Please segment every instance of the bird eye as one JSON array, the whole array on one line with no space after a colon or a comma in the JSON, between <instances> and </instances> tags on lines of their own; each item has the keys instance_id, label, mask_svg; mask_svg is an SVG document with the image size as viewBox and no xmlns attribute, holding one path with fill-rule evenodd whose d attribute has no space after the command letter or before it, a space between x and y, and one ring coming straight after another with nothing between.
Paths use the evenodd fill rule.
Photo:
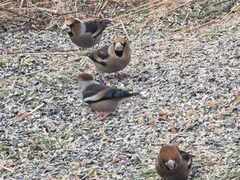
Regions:
<instances>
[{"instance_id":1,"label":"bird eye","mask_svg":"<svg viewBox=\"0 0 240 180\"><path fill-rule=\"evenodd\" d=\"M127 43L123 42L121 44L124 48L126 44Z\"/></svg>"},{"instance_id":2,"label":"bird eye","mask_svg":"<svg viewBox=\"0 0 240 180\"><path fill-rule=\"evenodd\" d=\"M72 37L73 35L73 33L72 32L68 32L69 36Z\"/></svg>"}]
</instances>

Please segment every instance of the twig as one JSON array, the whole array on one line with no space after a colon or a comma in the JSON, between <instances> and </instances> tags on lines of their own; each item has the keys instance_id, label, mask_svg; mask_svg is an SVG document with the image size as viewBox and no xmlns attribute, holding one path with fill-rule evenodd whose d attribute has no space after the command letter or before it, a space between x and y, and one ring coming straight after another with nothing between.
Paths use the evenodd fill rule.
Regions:
<instances>
[{"instance_id":1,"label":"twig","mask_svg":"<svg viewBox=\"0 0 240 180\"><path fill-rule=\"evenodd\" d=\"M45 70L50 70L48 69L43 69L39 70L22 75L24 76L28 76L42 72L47 71Z\"/></svg>"},{"instance_id":2,"label":"twig","mask_svg":"<svg viewBox=\"0 0 240 180\"><path fill-rule=\"evenodd\" d=\"M25 0L21 0L19 8L22 8L23 4Z\"/></svg>"},{"instance_id":3,"label":"twig","mask_svg":"<svg viewBox=\"0 0 240 180\"><path fill-rule=\"evenodd\" d=\"M211 25L215 23L219 22L219 20L212 20L208 22L207 22L196 27L187 29L185 32L187 32L187 33L201 29L203 27Z\"/></svg>"},{"instance_id":4,"label":"twig","mask_svg":"<svg viewBox=\"0 0 240 180\"><path fill-rule=\"evenodd\" d=\"M6 167L5 166L0 164L0 170L3 169L8 171L12 173L14 172L14 170L10 168Z\"/></svg>"},{"instance_id":5,"label":"twig","mask_svg":"<svg viewBox=\"0 0 240 180\"><path fill-rule=\"evenodd\" d=\"M23 17L27 18L31 20L37 21L38 23L39 20L26 15L23 15L16 12L12 10L0 7L0 11L2 11L9 12L9 13L17 15L19 17Z\"/></svg>"},{"instance_id":6,"label":"twig","mask_svg":"<svg viewBox=\"0 0 240 180\"><path fill-rule=\"evenodd\" d=\"M107 0L105 2L104 0L96 10L95 14L97 14L97 16L100 16L102 11L104 10L107 5L109 1Z\"/></svg>"},{"instance_id":7,"label":"twig","mask_svg":"<svg viewBox=\"0 0 240 180\"><path fill-rule=\"evenodd\" d=\"M31 111L30 114L32 114L45 105L45 103L43 103L41 104Z\"/></svg>"},{"instance_id":8,"label":"twig","mask_svg":"<svg viewBox=\"0 0 240 180\"><path fill-rule=\"evenodd\" d=\"M39 105L31 111L29 112L24 112L17 115L18 118L22 118L19 120L23 120L23 119L28 117L29 116L34 115L32 114L41 108L45 105L46 105L46 103L42 103ZM54 98L52 97L48 100L50 101Z\"/></svg>"},{"instance_id":9,"label":"twig","mask_svg":"<svg viewBox=\"0 0 240 180\"><path fill-rule=\"evenodd\" d=\"M126 13L123 15L117 15L116 18L120 18L122 16L126 16L128 14L133 12L137 10L144 9L147 7L148 7L153 3L158 3L156 4L161 3L163 3L161 1L157 0L153 2L148 1L148 2L136 7L130 9L124 12Z\"/></svg>"},{"instance_id":10,"label":"twig","mask_svg":"<svg viewBox=\"0 0 240 180\"><path fill-rule=\"evenodd\" d=\"M79 49L75 49L63 50L59 49L55 51L43 51L37 52L33 51L23 52L18 51L20 52L3 52L2 55L15 55L20 54L24 55L22 54L27 55L33 55L44 54L48 54L63 55L68 54L68 52L74 52L79 51Z\"/></svg>"},{"instance_id":11,"label":"twig","mask_svg":"<svg viewBox=\"0 0 240 180\"><path fill-rule=\"evenodd\" d=\"M127 17L141 12L147 10L151 9L152 7L151 8L148 4L150 3L147 3L141 6L138 6L138 7L130 9L129 12L128 14L128 12L122 15L116 16L115 15L114 19L122 19L123 17ZM154 7L156 8L161 6L165 4L167 4L161 1L160 1L156 3ZM137 11L134 11L135 10Z\"/></svg>"},{"instance_id":12,"label":"twig","mask_svg":"<svg viewBox=\"0 0 240 180\"><path fill-rule=\"evenodd\" d=\"M62 66L69 63L73 62L77 62L81 60L81 58L76 58L78 59L75 59L63 62L63 63L58 64L58 66Z\"/></svg>"},{"instance_id":13,"label":"twig","mask_svg":"<svg viewBox=\"0 0 240 180\"><path fill-rule=\"evenodd\" d=\"M34 8L30 8L31 10L35 9L40 11L44 11L50 13L54 15L59 15L61 14L56 11L58 10L54 10L40 7L34 6Z\"/></svg>"},{"instance_id":14,"label":"twig","mask_svg":"<svg viewBox=\"0 0 240 180\"><path fill-rule=\"evenodd\" d=\"M93 168L93 169L90 170L85 176L81 178L83 180L90 176L94 171L95 171L97 170Z\"/></svg>"},{"instance_id":15,"label":"twig","mask_svg":"<svg viewBox=\"0 0 240 180\"><path fill-rule=\"evenodd\" d=\"M124 31L124 32L126 35L128 39L129 41L130 39L130 38L125 27L123 22L122 21L121 19L120 22Z\"/></svg>"},{"instance_id":16,"label":"twig","mask_svg":"<svg viewBox=\"0 0 240 180\"><path fill-rule=\"evenodd\" d=\"M166 14L161 16L161 17L166 16L175 11L182 7L183 7L193 2L193 0L191 0L183 4L178 6L175 8L170 9ZM152 12L148 14L151 15L156 12Z\"/></svg>"},{"instance_id":17,"label":"twig","mask_svg":"<svg viewBox=\"0 0 240 180\"><path fill-rule=\"evenodd\" d=\"M5 6L13 2L10 1L6 1L2 3L1 2L0 6Z\"/></svg>"}]
</instances>

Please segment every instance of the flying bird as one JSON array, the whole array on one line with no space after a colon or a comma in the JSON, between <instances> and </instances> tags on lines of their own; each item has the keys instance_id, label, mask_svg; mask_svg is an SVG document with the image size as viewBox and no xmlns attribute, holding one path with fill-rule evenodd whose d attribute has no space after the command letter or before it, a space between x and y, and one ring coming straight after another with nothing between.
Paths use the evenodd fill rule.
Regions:
<instances>
[{"instance_id":1,"label":"flying bird","mask_svg":"<svg viewBox=\"0 0 240 180\"><path fill-rule=\"evenodd\" d=\"M89 104L92 110L97 112L101 119L104 119L115 110L118 104L122 99L131 97L139 94L137 93L131 93L125 90L120 89L112 87L102 84L97 81L93 79L93 76L87 73L81 73L78 77L78 78L80 85L83 101Z\"/></svg>"},{"instance_id":2,"label":"flying bird","mask_svg":"<svg viewBox=\"0 0 240 180\"><path fill-rule=\"evenodd\" d=\"M187 180L191 169L192 163L192 155L184 151L179 150L178 146L170 144L162 147L156 160L156 170L159 175L164 179L162 180Z\"/></svg>"}]
</instances>

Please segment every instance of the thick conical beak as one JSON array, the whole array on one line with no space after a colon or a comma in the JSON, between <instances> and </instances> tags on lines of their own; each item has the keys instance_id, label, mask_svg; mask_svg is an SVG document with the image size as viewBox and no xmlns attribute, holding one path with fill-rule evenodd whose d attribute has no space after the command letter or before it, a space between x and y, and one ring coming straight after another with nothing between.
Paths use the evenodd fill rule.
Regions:
<instances>
[{"instance_id":1,"label":"thick conical beak","mask_svg":"<svg viewBox=\"0 0 240 180\"><path fill-rule=\"evenodd\" d=\"M176 165L176 162L173 160L169 160L164 164L171 170L175 169Z\"/></svg>"},{"instance_id":2,"label":"thick conical beak","mask_svg":"<svg viewBox=\"0 0 240 180\"><path fill-rule=\"evenodd\" d=\"M124 47L123 46L120 42L117 42L115 45L115 50L118 51L123 51Z\"/></svg>"}]
</instances>

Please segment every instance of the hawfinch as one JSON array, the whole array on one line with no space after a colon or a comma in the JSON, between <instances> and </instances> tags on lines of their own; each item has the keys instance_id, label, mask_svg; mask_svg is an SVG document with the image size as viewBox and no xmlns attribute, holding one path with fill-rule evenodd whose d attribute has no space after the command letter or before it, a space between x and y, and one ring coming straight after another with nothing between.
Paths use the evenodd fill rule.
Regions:
<instances>
[{"instance_id":1,"label":"hawfinch","mask_svg":"<svg viewBox=\"0 0 240 180\"><path fill-rule=\"evenodd\" d=\"M159 175L164 179L162 180L187 180L189 175L192 163L192 155L180 150L179 149L176 145L166 145L161 148L161 149L156 161L156 170Z\"/></svg>"},{"instance_id":2,"label":"hawfinch","mask_svg":"<svg viewBox=\"0 0 240 180\"><path fill-rule=\"evenodd\" d=\"M73 43L82 48L88 48L92 47L97 44L98 44L101 38L103 32L107 26L111 24L111 20L107 19L97 19L85 21L82 21L76 18L70 17L65 17L64 25L63 25L62 29L67 31Z\"/></svg>"},{"instance_id":3,"label":"hawfinch","mask_svg":"<svg viewBox=\"0 0 240 180\"><path fill-rule=\"evenodd\" d=\"M97 71L107 73L112 73L117 72L123 69L129 64L131 57L131 51L128 39L125 37L114 37L111 45L109 46L105 46L97 50L95 50L86 54L93 62L94 63L97 70Z\"/></svg>"},{"instance_id":4,"label":"hawfinch","mask_svg":"<svg viewBox=\"0 0 240 180\"><path fill-rule=\"evenodd\" d=\"M115 88L107 86L98 82L94 80L92 75L85 73L80 73L82 74L78 75L78 80L79 80L82 97L84 102L88 103L93 111L96 111L101 118L102 119L103 119L113 112L116 108L118 104L122 99L137 95L139 94L137 93L131 93L125 90Z\"/></svg>"}]
</instances>

